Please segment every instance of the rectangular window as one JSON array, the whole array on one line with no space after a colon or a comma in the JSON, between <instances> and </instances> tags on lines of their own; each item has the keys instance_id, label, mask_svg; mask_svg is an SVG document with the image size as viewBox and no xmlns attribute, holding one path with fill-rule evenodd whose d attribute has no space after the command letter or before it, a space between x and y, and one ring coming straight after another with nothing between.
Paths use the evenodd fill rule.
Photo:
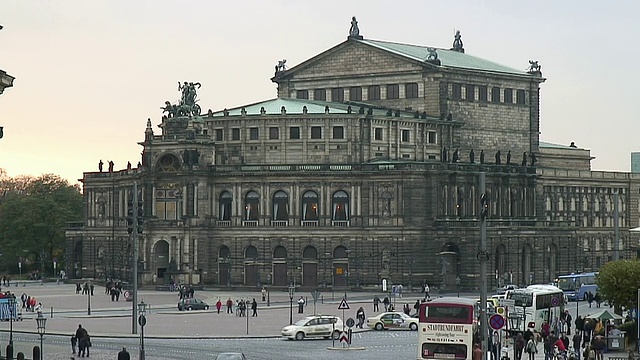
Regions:
<instances>
[{"instance_id":1,"label":"rectangular window","mask_svg":"<svg viewBox=\"0 0 640 360\"><path fill-rule=\"evenodd\" d=\"M333 88L331 92L331 101L334 102L343 102L344 100L344 89L342 88Z\"/></svg>"},{"instance_id":2,"label":"rectangular window","mask_svg":"<svg viewBox=\"0 0 640 360\"><path fill-rule=\"evenodd\" d=\"M290 139L300 139L300 128L298 127L291 127L290 130Z\"/></svg>"},{"instance_id":3,"label":"rectangular window","mask_svg":"<svg viewBox=\"0 0 640 360\"><path fill-rule=\"evenodd\" d=\"M525 105L526 104L525 99L525 90L517 90L516 93L516 103L521 105Z\"/></svg>"},{"instance_id":4,"label":"rectangular window","mask_svg":"<svg viewBox=\"0 0 640 360\"><path fill-rule=\"evenodd\" d=\"M410 154L402 154L402 158L408 159L409 157L410 159Z\"/></svg>"},{"instance_id":5,"label":"rectangular window","mask_svg":"<svg viewBox=\"0 0 640 360\"><path fill-rule=\"evenodd\" d=\"M298 90L296 96L297 99L308 99L309 97L309 95L308 90Z\"/></svg>"},{"instance_id":6,"label":"rectangular window","mask_svg":"<svg viewBox=\"0 0 640 360\"><path fill-rule=\"evenodd\" d=\"M239 128L236 128L232 129L232 140L240 140L240 130Z\"/></svg>"},{"instance_id":7,"label":"rectangular window","mask_svg":"<svg viewBox=\"0 0 640 360\"><path fill-rule=\"evenodd\" d=\"M383 129L381 128L375 128L374 131L374 139L378 141L382 141L383 139Z\"/></svg>"},{"instance_id":8,"label":"rectangular window","mask_svg":"<svg viewBox=\"0 0 640 360\"><path fill-rule=\"evenodd\" d=\"M504 90L504 103L509 103L509 104L513 103L513 90L509 88L505 89Z\"/></svg>"},{"instance_id":9,"label":"rectangular window","mask_svg":"<svg viewBox=\"0 0 640 360\"><path fill-rule=\"evenodd\" d=\"M418 98L418 84L416 83L407 83L409 84L405 84L405 97L408 98Z\"/></svg>"},{"instance_id":10,"label":"rectangular window","mask_svg":"<svg viewBox=\"0 0 640 360\"><path fill-rule=\"evenodd\" d=\"M479 86L478 89L478 100L481 101L488 101L488 91L487 86Z\"/></svg>"},{"instance_id":11,"label":"rectangular window","mask_svg":"<svg viewBox=\"0 0 640 360\"><path fill-rule=\"evenodd\" d=\"M466 90L465 99L469 101L474 101L475 99L475 89L474 85L466 85Z\"/></svg>"},{"instance_id":12,"label":"rectangular window","mask_svg":"<svg viewBox=\"0 0 640 360\"><path fill-rule=\"evenodd\" d=\"M322 137L322 131L321 127L317 126L313 126L312 128L311 126L311 139L321 139Z\"/></svg>"},{"instance_id":13,"label":"rectangular window","mask_svg":"<svg viewBox=\"0 0 640 360\"><path fill-rule=\"evenodd\" d=\"M429 131L428 134L428 143L431 144L435 144L437 143L437 139L436 132L434 131Z\"/></svg>"},{"instance_id":14,"label":"rectangular window","mask_svg":"<svg viewBox=\"0 0 640 360\"><path fill-rule=\"evenodd\" d=\"M411 131L409 130L402 130L401 135L401 141L404 142L410 142L410 137Z\"/></svg>"},{"instance_id":15,"label":"rectangular window","mask_svg":"<svg viewBox=\"0 0 640 360\"><path fill-rule=\"evenodd\" d=\"M452 84L452 98L455 99L462 99L462 85L460 84L454 84L456 83Z\"/></svg>"},{"instance_id":16,"label":"rectangular window","mask_svg":"<svg viewBox=\"0 0 640 360\"><path fill-rule=\"evenodd\" d=\"M250 128L250 135L249 139L252 140L258 140L259 138L259 129L257 128Z\"/></svg>"},{"instance_id":17,"label":"rectangular window","mask_svg":"<svg viewBox=\"0 0 640 360\"><path fill-rule=\"evenodd\" d=\"M369 86L368 89L368 100L379 100L381 99L381 95L380 86L376 85L372 86Z\"/></svg>"},{"instance_id":18,"label":"rectangular window","mask_svg":"<svg viewBox=\"0 0 640 360\"><path fill-rule=\"evenodd\" d=\"M498 87L493 87L491 90L491 102L495 103L499 103L500 101L500 88Z\"/></svg>"},{"instance_id":19,"label":"rectangular window","mask_svg":"<svg viewBox=\"0 0 640 360\"><path fill-rule=\"evenodd\" d=\"M349 97L350 101L362 101L362 88L360 87L351 87L350 90L350 95Z\"/></svg>"},{"instance_id":20,"label":"rectangular window","mask_svg":"<svg viewBox=\"0 0 640 360\"><path fill-rule=\"evenodd\" d=\"M223 130L221 129L216 129L215 132L216 136L215 137L216 141L223 141Z\"/></svg>"},{"instance_id":21,"label":"rectangular window","mask_svg":"<svg viewBox=\"0 0 640 360\"><path fill-rule=\"evenodd\" d=\"M341 126L334 126L333 129L333 139L344 139L344 128Z\"/></svg>"},{"instance_id":22,"label":"rectangular window","mask_svg":"<svg viewBox=\"0 0 640 360\"><path fill-rule=\"evenodd\" d=\"M324 89L317 89L315 90L314 91L314 100L322 101L326 101L326 90Z\"/></svg>"},{"instance_id":23,"label":"rectangular window","mask_svg":"<svg viewBox=\"0 0 640 360\"><path fill-rule=\"evenodd\" d=\"M279 139L279 128L277 127L270 127L269 130L269 139Z\"/></svg>"},{"instance_id":24,"label":"rectangular window","mask_svg":"<svg viewBox=\"0 0 640 360\"><path fill-rule=\"evenodd\" d=\"M399 99L399 85L397 84L389 84L391 85L387 85L387 94L386 98L389 99Z\"/></svg>"}]
</instances>

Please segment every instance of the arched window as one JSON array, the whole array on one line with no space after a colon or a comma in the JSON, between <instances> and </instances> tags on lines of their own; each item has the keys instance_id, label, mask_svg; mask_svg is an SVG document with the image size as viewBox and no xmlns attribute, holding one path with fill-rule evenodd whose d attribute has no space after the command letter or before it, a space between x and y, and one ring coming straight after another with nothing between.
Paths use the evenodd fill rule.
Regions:
<instances>
[{"instance_id":1,"label":"arched window","mask_svg":"<svg viewBox=\"0 0 640 360\"><path fill-rule=\"evenodd\" d=\"M224 245L219 248L219 253L218 257L221 258L229 258L230 256L230 248L225 245Z\"/></svg>"},{"instance_id":2,"label":"arched window","mask_svg":"<svg viewBox=\"0 0 640 360\"><path fill-rule=\"evenodd\" d=\"M287 257L287 249L282 246L276 246L273 252L273 258L276 259L286 259Z\"/></svg>"},{"instance_id":3,"label":"arched window","mask_svg":"<svg viewBox=\"0 0 640 360\"><path fill-rule=\"evenodd\" d=\"M254 191L251 191L246 194L245 199L245 209L244 220L249 221L257 221L259 217L259 205L260 197L258 193Z\"/></svg>"},{"instance_id":4,"label":"arched window","mask_svg":"<svg viewBox=\"0 0 640 360\"><path fill-rule=\"evenodd\" d=\"M315 247L311 246L308 246L304 248L303 253L303 259L308 259L306 260L313 259L317 259L317 251Z\"/></svg>"},{"instance_id":5,"label":"arched window","mask_svg":"<svg viewBox=\"0 0 640 360\"><path fill-rule=\"evenodd\" d=\"M273 220L280 221L287 221L289 217L289 203L288 194L283 191L277 191L273 196Z\"/></svg>"},{"instance_id":6,"label":"arched window","mask_svg":"<svg viewBox=\"0 0 640 360\"><path fill-rule=\"evenodd\" d=\"M344 191L338 191L333 194L332 201L332 220L337 221L349 221L349 195Z\"/></svg>"},{"instance_id":7,"label":"arched window","mask_svg":"<svg viewBox=\"0 0 640 360\"><path fill-rule=\"evenodd\" d=\"M175 172L181 170L181 166L180 162L177 157L171 154L167 154L162 156L156 164L156 172Z\"/></svg>"},{"instance_id":8,"label":"arched window","mask_svg":"<svg viewBox=\"0 0 640 360\"><path fill-rule=\"evenodd\" d=\"M316 192L312 191L307 191L303 194L302 201L302 210L301 219L304 221L316 221L319 219L318 215L319 211L318 208L318 196Z\"/></svg>"},{"instance_id":9,"label":"arched window","mask_svg":"<svg viewBox=\"0 0 640 360\"><path fill-rule=\"evenodd\" d=\"M232 202L233 198L231 194L227 191L225 191L220 194L219 201L219 220L226 221L230 221L231 219Z\"/></svg>"},{"instance_id":10,"label":"arched window","mask_svg":"<svg viewBox=\"0 0 640 360\"><path fill-rule=\"evenodd\" d=\"M245 250L245 259L250 260L254 260L258 259L258 251L255 246L249 245Z\"/></svg>"}]
</instances>

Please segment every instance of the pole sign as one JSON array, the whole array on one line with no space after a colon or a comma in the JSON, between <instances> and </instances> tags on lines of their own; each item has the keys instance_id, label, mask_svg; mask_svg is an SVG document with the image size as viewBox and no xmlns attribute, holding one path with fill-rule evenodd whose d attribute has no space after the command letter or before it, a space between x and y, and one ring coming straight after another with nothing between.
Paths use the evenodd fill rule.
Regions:
<instances>
[{"instance_id":1,"label":"pole sign","mask_svg":"<svg viewBox=\"0 0 640 360\"><path fill-rule=\"evenodd\" d=\"M495 314L490 317L489 322L490 327L495 330L499 330L503 328L505 325L505 319L502 315Z\"/></svg>"},{"instance_id":2,"label":"pole sign","mask_svg":"<svg viewBox=\"0 0 640 360\"><path fill-rule=\"evenodd\" d=\"M382 282L382 290L383 292L387 292L387 279L383 279Z\"/></svg>"}]
</instances>

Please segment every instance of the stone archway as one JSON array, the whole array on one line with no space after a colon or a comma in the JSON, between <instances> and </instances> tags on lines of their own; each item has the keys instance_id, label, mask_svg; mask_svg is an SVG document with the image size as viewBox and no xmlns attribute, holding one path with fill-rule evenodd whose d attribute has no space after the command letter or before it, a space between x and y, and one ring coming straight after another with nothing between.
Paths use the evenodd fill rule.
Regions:
<instances>
[{"instance_id":1,"label":"stone archway","mask_svg":"<svg viewBox=\"0 0 640 360\"><path fill-rule=\"evenodd\" d=\"M244 284L250 286L257 286L259 282L258 275L258 266L257 262L258 256L258 251L256 247L252 245L250 245L245 249L244 264L245 280Z\"/></svg>"},{"instance_id":2,"label":"stone archway","mask_svg":"<svg viewBox=\"0 0 640 360\"><path fill-rule=\"evenodd\" d=\"M348 253L346 247L342 246L337 246L333 252L333 286L341 287L348 286L349 278L349 264Z\"/></svg>"},{"instance_id":3,"label":"stone archway","mask_svg":"<svg viewBox=\"0 0 640 360\"><path fill-rule=\"evenodd\" d=\"M222 285L231 286L231 266L230 251L229 246L223 245L218 249L218 283Z\"/></svg>"},{"instance_id":4,"label":"stone archway","mask_svg":"<svg viewBox=\"0 0 640 360\"><path fill-rule=\"evenodd\" d=\"M75 244L73 252L73 271L72 276L75 278L82 278L83 276L82 272L83 264L82 260L83 258L83 241L81 240Z\"/></svg>"},{"instance_id":5,"label":"stone archway","mask_svg":"<svg viewBox=\"0 0 640 360\"><path fill-rule=\"evenodd\" d=\"M283 246L279 245L274 248L273 253L273 259L272 270L273 274L272 279L272 284L275 286L288 286L288 279L287 256L288 254L286 248Z\"/></svg>"},{"instance_id":6,"label":"stone archway","mask_svg":"<svg viewBox=\"0 0 640 360\"><path fill-rule=\"evenodd\" d=\"M441 288L450 288L454 289L458 286L456 280L459 276L459 270L460 248L454 243L445 243L438 254L440 257L440 272L442 281Z\"/></svg>"},{"instance_id":7,"label":"stone archway","mask_svg":"<svg viewBox=\"0 0 640 360\"><path fill-rule=\"evenodd\" d=\"M169 255L169 243L165 240L158 240L154 246L153 255L154 253L154 263L155 273L158 279L164 279L165 272L168 270L169 262L170 262Z\"/></svg>"},{"instance_id":8,"label":"stone archway","mask_svg":"<svg viewBox=\"0 0 640 360\"><path fill-rule=\"evenodd\" d=\"M525 243L522 248L521 255L521 278L522 284L526 284L530 285L533 281L532 262L532 256L533 252L531 246Z\"/></svg>"}]
</instances>

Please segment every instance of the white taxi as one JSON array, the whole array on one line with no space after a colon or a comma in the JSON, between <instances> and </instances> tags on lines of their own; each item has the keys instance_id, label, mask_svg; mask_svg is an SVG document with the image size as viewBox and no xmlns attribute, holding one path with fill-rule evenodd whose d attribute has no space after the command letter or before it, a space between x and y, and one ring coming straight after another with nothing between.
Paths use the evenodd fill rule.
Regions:
<instances>
[{"instance_id":1,"label":"white taxi","mask_svg":"<svg viewBox=\"0 0 640 360\"><path fill-rule=\"evenodd\" d=\"M328 315L312 315L298 321L292 325L285 326L281 332L282 337L290 339L301 340L308 337L322 337L326 339L330 339L333 333L333 339L338 339L340 333L343 329L343 323L340 317Z\"/></svg>"},{"instance_id":2,"label":"white taxi","mask_svg":"<svg viewBox=\"0 0 640 360\"><path fill-rule=\"evenodd\" d=\"M392 312L385 312L376 316L367 319L367 326L376 330L381 330L403 328L407 328L414 331L418 330L418 319L409 316L404 313Z\"/></svg>"}]
</instances>

